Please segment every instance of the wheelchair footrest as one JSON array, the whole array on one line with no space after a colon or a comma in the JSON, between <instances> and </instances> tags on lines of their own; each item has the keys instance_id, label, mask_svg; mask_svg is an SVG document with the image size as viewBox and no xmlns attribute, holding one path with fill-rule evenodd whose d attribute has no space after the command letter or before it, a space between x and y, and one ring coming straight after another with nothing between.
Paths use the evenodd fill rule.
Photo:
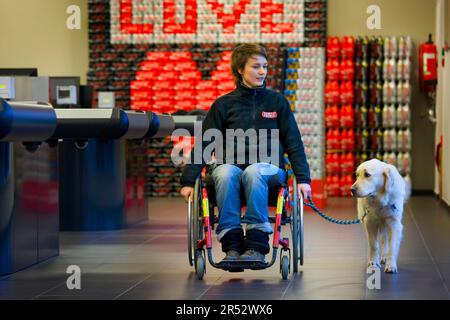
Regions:
<instances>
[{"instance_id":1,"label":"wheelchair footrest","mask_svg":"<svg viewBox=\"0 0 450 320\"><path fill-rule=\"evenodd\" d=\"M257 260L233 260L231 261L222 261L218 263L218 266L222 269L232 272L241 272L235 270L242 270L246 269L259 270L267 268L268 264L265 262Z\"/></svg>"}]
</instances>

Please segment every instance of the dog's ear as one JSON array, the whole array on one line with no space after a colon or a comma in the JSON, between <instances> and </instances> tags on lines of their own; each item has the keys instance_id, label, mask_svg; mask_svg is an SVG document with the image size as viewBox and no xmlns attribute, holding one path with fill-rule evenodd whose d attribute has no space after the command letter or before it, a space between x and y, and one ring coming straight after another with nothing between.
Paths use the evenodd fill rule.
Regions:
<instances>
[{"instance_id":1,"label":"dog's ear","mask_svg":"<svg viewBox=\"0 0 450 320\"><path fill-rule=\"evenodd\" d=\"M391 191L393 187L394 182L393 179L391 172L391 170L389 166L386 166L383 172L384 179L384 183L382 193L387 193Z\"/></svg>"},{"instance_id":2,"label":"dog's ear","mask_svg":"<svg viewBox=\"0 0 450 320\"><path fill-rule=\"evenodd\" d=\"M402 193L403 195L404 183L403 179L401 176L393 165L387 165L384 170L383 173L384 178L383 193Z\"/></svg>"}]
</instances>

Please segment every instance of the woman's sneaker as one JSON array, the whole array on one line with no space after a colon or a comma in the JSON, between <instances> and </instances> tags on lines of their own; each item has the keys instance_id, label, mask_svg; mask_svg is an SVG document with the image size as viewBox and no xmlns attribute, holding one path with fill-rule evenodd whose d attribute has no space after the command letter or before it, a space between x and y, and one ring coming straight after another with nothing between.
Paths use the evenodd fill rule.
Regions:
<instances>
[{"instance_id":1,"label":"woman's sneaker","mask_svg":"<svg viewBox=\"0 0 450 320\"><path fill-rule=\"evenodd\" d=\"M265 262L265 256L259 252L255 250L251 249L247 249L241 256L240 254L239 260L252 261L258 261Z\"/></svg>"}]
</instances>

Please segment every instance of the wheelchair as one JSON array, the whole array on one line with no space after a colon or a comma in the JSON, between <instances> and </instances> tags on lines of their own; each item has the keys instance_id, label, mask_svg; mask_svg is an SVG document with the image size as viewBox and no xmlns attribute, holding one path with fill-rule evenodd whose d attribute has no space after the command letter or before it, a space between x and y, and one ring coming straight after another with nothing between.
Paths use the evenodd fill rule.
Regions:
<instances>
[{"instance_id":1,"label":"wheelchair","mask_svg":"<svg viewBox=\"0 0 450 320\"><path fill-rule=\"evenodd\" d=\"M259 270L268 268L275 264L280 244L280 272L283 280L287 279L292 267L294 273L298 272L299 264L303 266L304 250L304 225L303 202L302 195L298 196L297 183L295 176L286 172L287 181L278 184L269 188L268 208L276 208L275 216L271 216L269 209L269 222L275 224L272 245L272 257L270 262L252 261L242 261L238 260L215 262L212 251L212 230L219 219L214 209L217 205L215 197L215 189L213 180L207 168L204 181L201 174L196 180L194 190L193 199L189 198L188 205L187 226L188 232L188 257L190 266L194 267L198 279L202 280L206 271L206 257L211 266L231 272L241 272L246 269ZM291 250L289 238L280 239L281 227L289 224L291 234L293 255L291 255ZM245 198L243 190L241 190L241 210L245 205ZM245 217L241 218L241 223L246 223Z\"/></svg>"}]
</instances>

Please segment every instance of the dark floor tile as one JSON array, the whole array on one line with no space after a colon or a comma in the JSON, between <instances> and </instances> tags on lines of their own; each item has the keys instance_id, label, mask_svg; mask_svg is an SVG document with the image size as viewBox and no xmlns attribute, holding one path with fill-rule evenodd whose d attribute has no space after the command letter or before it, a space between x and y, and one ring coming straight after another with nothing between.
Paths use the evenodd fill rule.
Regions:
<instances>
[{"instance_id":1,"label":"dark floor tile","mask_svg":"<svg viewBox=\"0 0 450 320\"><path fill-rule=\"evenodd\" d=\"M173 273L156 273L144 281L143 281L128 291L115 298L122 300L133 299L157 299L168 300L181 299L179 300L187 299L191 300L199 297L211 287L220 277L206 276L204 280L198 280L193 272L185 274Z\"/></svg>"},{"instance_id":2,"label":"dark floor tile","mask_svg":"<svg viewBox=\"0 0 450 320\"><path fill-rule=\"evenodd\" d=\"M333 300L338 299L344 300L355 299L359 300L364 298L364 289L365 287L364 278L360 276L354 276L322 277L306 278L311 275L304 274L302 279L296 278L281 299L294 300L306 300L329 299Z\"/></svg>"},{"instance_id":3,"label":"dark floor tile","mask_svg":"<svg viewBox=\"0 0 450 320\"><path fill-rule=\"evenodd\" d=\"M67 288L66 284L63 284L49 291L42 295L35 297L35 299L97 299L95 300L102 299L110 300L128 290L145 279L145 275L140 279L132 277L127 281L125 277L118 281L114 280L110 280L108 281L104 279L84 281L82 280L80 289L73 289L71 290Z\"/></svg>"},{"instance_id":4,"label":"dark floor tile","mask_svg":"<svg viewBox=\"0 0 450 320\"><path fill-rule=\"evenodd\" d=\"M57 280L41 279L35 279L37 280L19 281L0 281L0 300L8 299L27 300L31 300L36 296L57 287L62 284L62 281Z\"/></svg>"},{"instance_id":5,"label":"dark floor tile","mask_svg":"<svg viewBox=\"0 0 450 320\"><path fill-rule=\"evenodd\" d=\"M69 289L65 282L61 285L48 291L36 298L43 299L47 299L53 297L60 297L57 299L63 299L64 297L94 299L112 299L151 277L152 273L152 269L156 269L155 265L147 264L102 264L95 269L89 272L81 273L81 280L80 278L81 289Z\"/></svg>"},{"instance_id":6,"label":"dark floor tile","mask_svg":"<svg viewBox=\"0 0 450 320\"><path fill-rule=\"evenodd\" d=\"M90 273L97 268L102 264L96 263L90 263L90 260L86 263L74 260L67 261L66 263L62 263L58 258L54 258L46 261L42 263L20 271L4 277L0 281L0 283L8 281L50 281L54 280L61 281L65 281L69 275L67 272L69 266L75 265L79 267L82 273Z\"/></svg>"},{"instance_id":7,"label":"dark floor tile","mask_svg":"<svg viewBox=\"0 0 450 320\"><path fill-rule=\"evenodd\" d=\"M450 292L450 263L437 263L437 266L442 277L446 286L448 292L449 290Z\"/></svg>"},{"instance_id":8,"label":"dark floor tile","mask_svg":"<svg viewBox=\"0 0 450 320\"><path fill-rule=\"evenodd\" d=\"M407 211L416 226L418 234L424 242L426 249L435 261L450 263L450 233L447 231L450 230L450 211L437 201L435 197L425 197L412 197L407 207Z\"/></svg>"},{"instance_id":9,"label":"dark floor tile","mask_svg":"<svg viewBox=\"0 0 450 320\"><path fill-rule=\"evenodd\" d=\"M258 293L250 292L227 292L216 294L218 293L210 293L209 290L206 294L202 295L200 299L203 300L259 300L279 300L278 296L269 292L264 292L262 291Z\"/></svg>"},{"instance_id":10,"label":"dark floor tile","mask_svg":"<svg viewBox=\"0 0 450 320\"><path fill-rule=\"evenodd\" d=\"M217 281L214 284L202 297L202 299L234 299L240 300L249 299L274 299L278 301L288 286L289 284L289 280L282 280L281 275L261 276L247 276L244 278L227 273Z\"/></svg>"},{"instance_id":11,"label":"dark floor tile","mask_svg":"<svg viewBox=\"0 0 450 320\"><path fill-rule=\"evenodd\" d=\"M393 274L381 273L381 290L366 290L366 299L378 299L382 300L387 299L418 299L422 300L431 299L450 299L450 296L441 276L436 268L436 265L429 263L406 263L398 267L400 272Z\"/></svg>"}]
</instances>

